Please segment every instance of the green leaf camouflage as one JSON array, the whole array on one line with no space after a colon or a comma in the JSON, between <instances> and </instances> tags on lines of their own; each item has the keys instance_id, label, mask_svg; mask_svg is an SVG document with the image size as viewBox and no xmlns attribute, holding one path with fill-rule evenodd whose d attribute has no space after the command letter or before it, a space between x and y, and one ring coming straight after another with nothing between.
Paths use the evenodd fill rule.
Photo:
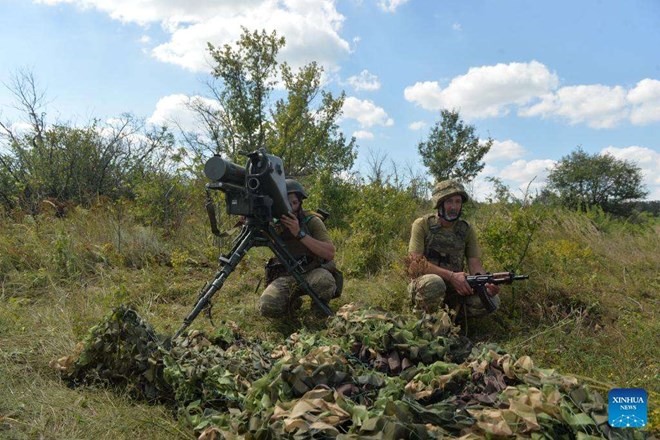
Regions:
<instances>
[{"instance_id":1,"label":"green leaf camouflage","mask_svg":"<svg viewBox=\"0 0 660 440\"><path fill-rule=\"evenodd\" d=\"M458 333L444 310L430 316L396 315L351 304L341 307L322 332L299 331L279 345L246 338L232 323L224 323L213 335L193 330L174 340L159 334L133 310L121 305L93 328L74 354L52 362L71 386L99 383L129 391L136 398L171 405L200 440L231 439L443 439L520 438L543 439L649 439L646 432L610 428L607 424L607 407L601 396L574 377L536 366L529 356L516 357L491 344L472 344Z\"/></svg>"}]
</instances>

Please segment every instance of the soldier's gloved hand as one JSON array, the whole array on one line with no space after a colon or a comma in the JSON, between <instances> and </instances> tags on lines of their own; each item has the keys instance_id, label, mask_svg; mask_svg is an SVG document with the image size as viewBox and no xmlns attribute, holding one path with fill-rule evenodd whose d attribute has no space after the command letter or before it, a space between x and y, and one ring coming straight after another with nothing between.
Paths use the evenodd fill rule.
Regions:
<instances>
[{"instance_id":1,"label":"soldier's gloved hand","mask_svg":"<svg viewBox=\"0 0 660 440\"><path fill-rule=\"evenodd\" d=\"M454 288L459 295L466 296L471 295L474 293L472 289L467 281L465 272L453 272L449 280L450 283Z\"/></svg>"},{"instance_id":2,"label":"soldier's gloved hand","mask_svg":"<svg viewBox=\"0 0 660 440\"><path fill-rule=\"evenodd\" d=\"M300 230L300 226L298 220L296 216L292 214L286 214L280 217L280 221L289 231L294 237L297 236Z\"/></svg>"},{"instance_id":3,"label":"soldier's gloved hand","mask_svg":"<svg viewBox=\"0 0 660 440\"><path fill-rule=\"evenodd\" d=\"M487 283L486 286L487 291L490 296L495 296L499 294L500 292L500 287L499 285Z\"/></svg>"}]
</instances>

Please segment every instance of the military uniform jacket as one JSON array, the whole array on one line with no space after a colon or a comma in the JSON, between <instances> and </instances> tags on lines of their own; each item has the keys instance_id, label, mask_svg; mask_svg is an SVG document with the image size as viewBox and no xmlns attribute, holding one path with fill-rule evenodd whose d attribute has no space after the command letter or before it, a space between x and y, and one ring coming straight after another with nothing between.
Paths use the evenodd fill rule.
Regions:
<instances>
[{"instance_id":1,"label":"military uniform jacket","mask_svg":"<svg viewBox=\"0 0 660 440\"><path fill-rule=\"evenodd\" d=\"M298 260L304 257L307 262L304 266L306 271L320 266L324 261L319 257L314 254L299 240L290 233L288 229L282 227L283 231L280 233L280 237L291 254ZM299 219L300 228L308 235L320 241L330 242L330 239L322 220L314 214L306 211L303 211Z\"/></svg>"},{"instance_id":2,"label":"military uniform jacket","mask_svg":"<svg viewBox=\"0 0 660 440\"><path fill-rule=\"evenodd\" d=\"M431 263L443 268L456 272L465 272L465 258L480 257L480 251L474 229L464 220L458 220L449 227L443 227L436 213L432 213L417 219L413 224L409 246L409 252L421 254Z\"/></svg>"}]
</instances>

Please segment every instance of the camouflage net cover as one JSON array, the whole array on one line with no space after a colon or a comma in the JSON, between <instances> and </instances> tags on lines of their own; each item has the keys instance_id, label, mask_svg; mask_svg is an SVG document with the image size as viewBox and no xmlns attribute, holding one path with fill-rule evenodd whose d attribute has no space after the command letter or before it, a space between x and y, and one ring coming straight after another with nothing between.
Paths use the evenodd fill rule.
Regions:
<instances>
[{"instance_id":1,"label":"camouflage net cover","mask_svg":"<svg viewBox=\"0 0 660 440\"><path fill-rule=\"evenodd\" d=\"M74 354L51 363L72 386L98 381L130 390L138 398L172 404L201 440L228 439L440 439L519 438L546 439L649 439L647 432L609 428L607 421L607 407L600 395L573 377L536 367L529 356L516 357L493 345L473 345L466 339L458 336L446 312L423 317L397 316L348 304L340 309L324 331L294 333L280 346L245 338L236 327L227 323L210 336L195 330L172 342L161 336L133 310L120 306L93 328Z\"/></svg>"}]
</instances>

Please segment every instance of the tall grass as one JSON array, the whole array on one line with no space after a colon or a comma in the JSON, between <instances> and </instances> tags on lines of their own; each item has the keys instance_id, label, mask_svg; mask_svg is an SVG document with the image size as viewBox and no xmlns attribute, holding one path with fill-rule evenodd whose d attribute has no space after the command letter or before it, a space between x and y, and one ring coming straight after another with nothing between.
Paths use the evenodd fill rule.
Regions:
<instances>
[{"instance_id":1,"label":"tall grass","mask_svg":"<svg viewBox=\"0 0 660 440\"><path fill-rule=\"evenodd\" d=\"M72 352L76 342L116 304L130 303L161 332L173 332L190 309L200 287L214 275L218 252L229 247L231 236L218 241L209 232L202 208L184 217L175 231L141 224L129 205L100 205L89 210L76 209L63 219L46 216L0 217L0 397L0 438L189 438L190 429L174 419L171 408L145 405L102 388L68 389L48 365L51 360ZM643 387L653 393L660 393L658 295L660 284L660 225L649 222L642 226L610 218L530 205L483 205L469 210L467 218L480 235L487 270L513 269L530 275L530 280L502 289L503 308L496 316L469 322L468 331L473 338L497 342L519 354L531 354L537 364L593 378L592 385L606 390L613 385ZM424 210L414 199L404 197L393 201L383 198L350 221L338 221L330 231L337 247L337 261L348 275L343 296L331 304L335 308L346 302L364 303L395 311L410 307L403 264L411 219ZM278 341L302 327L319 328L323 320L305 312L284 321L263 319L257 311L259 293L263 288L263 264L269 255L267 249L252 249L214 299L214 322L235 321L249 335ZM234 220L221 214L221 230L230 229ZM201 315L193 326L208 329L212 324ZM373 242L379 244L373 260L367 265L356 256L374 256Z\"/></svg>"}]
</instances>

